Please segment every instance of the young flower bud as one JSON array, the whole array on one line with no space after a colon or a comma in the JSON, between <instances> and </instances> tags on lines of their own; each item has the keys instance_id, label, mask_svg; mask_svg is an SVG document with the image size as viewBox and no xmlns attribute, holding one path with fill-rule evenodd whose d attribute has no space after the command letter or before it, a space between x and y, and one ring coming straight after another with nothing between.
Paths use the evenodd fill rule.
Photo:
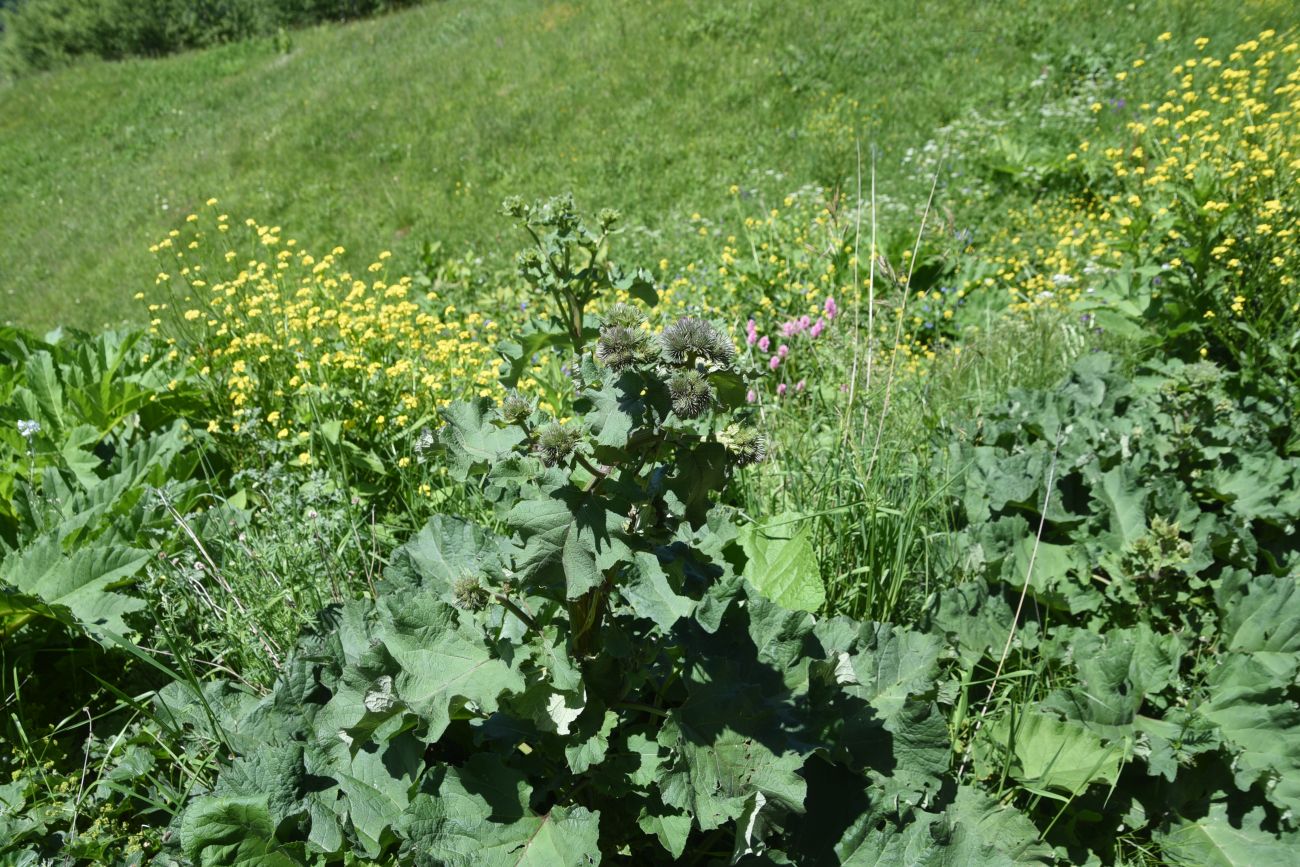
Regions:
<instances>
[{"instance_id":1,"label":"young flower bud","mask_svg":"<svg viewBox=\"0 0 1300 867\"><path fill-rule=\"evenodd\" d=\"M480 611L487 606L490 596L488 592L480 583L476 577L468 576L456 581L453 586L453 594L457 606L469 611Z\"/></svg>"},{"instance_id":2,"label":"young flower bud","mask_svg":"<svg viewBox=\"0 0 1300 867\"><path fill-rule=\"evenodd\" d=\"M766 457L766 439L755 427L732 424L718 436L719 440L734 458L738 466L745 466L763 461Z\"/></svg>"},{"instance_id":3,"label":"young flower bud","mask_svg":"<svg viewBox=\"0 0 1300 867\"><path fill-rule=\"evenodd\" d=\"M602 328L620 327L629 329L638 328L645 323L646 318L639 308L627 303L616 303L607 310L601 320Z\"/></svg>"},{"instance_id":4,"label":"young flower bud","mask_svg":"<svg viewBox=\"0 0 1300 867\"><path fill-rule=\"evenodd\" d=\"M503 215L521 218L527 216L529 210L523 199L518 196L510 196L503 200L501 208Z\"/></svg>"},{"instance_id":5,"label":"young flower bud","mask_svg":"<svg viewBox=\"0 0 1300 867\"><path fill-rule=\"evenodd\" d=\"M539 429L533 450L547 467L553 467L567 459L573 452L581 437L581 431L569 428L557 422L551 422Z\"/></svg>"},{"instance_id":6,"label":"young flower bud","mask_svg":"<svg viewBox=\"0 0 1300 867\"><path fill-rule=\"evenodd\" d=\"M697 370L680 370L672 373L667 380L667 384L672 403L673 412L682 419L695 419L711 406L713 399L713 391L704 375Z\"/></svg>"},{"instance_id":7,"label":"young flower bud","mask_svg":"<svg viewBox=\"0 0 1300 867\"><path fill-rule=\"evenodd\" d=\"M530 248L520 252L516 258L516 264L519 274L532 282L534 279L533 274L542 268L543 260L541 254L536 248Z\"/></svg>"},{"instance_id":8,"label":"young flower bud","mask_svg":"<svg viewBox=\"0 0 1300 867\"><path fill-rule=\"evenodd\" d=\"M602 231L606 231L616 223L622 216L618 210L608 208L604 208L598 214L597 219Z\"/></svg>"},{"instance_id":9,"label":"young flower bud","mask_svg":"<svg viewBox=\"0 0 1300 867\"><path fill-rule=\"evenodd\" d=\"M686 316L666 329L661 338L664 355L672 364L689 365L698 359L716 367L726 367L735 359L735 350L730 338L707 321Z\"/></svg>"},{"instance_id":10,"label":"young flower bud","mask_svg":"<svg viewBox=\"0 0 1300 867\"><path fill-rule=\"evenodd\" d=\"M532 414L535 408L533 400L517 391L512 389L504 398L499 409L499 415L506 423L518 425L523 424Z\"/></svg>"}]
</instances>

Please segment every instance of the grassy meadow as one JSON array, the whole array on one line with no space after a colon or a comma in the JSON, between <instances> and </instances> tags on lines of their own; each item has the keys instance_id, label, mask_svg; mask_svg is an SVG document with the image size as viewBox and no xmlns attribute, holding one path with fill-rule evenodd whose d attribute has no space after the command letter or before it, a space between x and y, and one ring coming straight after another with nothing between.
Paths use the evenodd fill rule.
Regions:
<instances>
[{"instance_id":1,"label":"grassy meadow","mask_svg":"<svg viewBox=\"0 0 1300 867\"><path fill-rule=\"evenodd\" d=\"M898 169L901 155L966 110L999 110L1052 60L1081 69L1110 53L1149 43L1164 29L1245 38L1287 5L1248 3L1228 13L1213 3L1060 4L1027 0L1013 4L837 4L830 7L749 2L716 6L682 3L578 4L495 1L476 4L436 3L343 27L325 26L163 59L93 63L0 86L0 231L26 253L0 263L0 320L44 329L57 324L94 327L137 319L128 302L154 275L144 248L212 195L230 209L288 229L305 242L394 252L400 266L412 270L427 242L457 256L470 247L498 261L503 229L482 217L508 195L538 196L569 189L583 202L618 205L639 234L634 249L655 255L690 213L729 214L727 188L738 183L775 199L804 182L838 186L857 174L858 147L877 150L880 191L897 198L923 200L926 183Z\"/></svg>"},{"instance_id":2,"label":"grassy meadow","mask_svg":"<svg viewBox=\"0 0 1300 867\"><path fill-rule=\"evenodd\" d=\"M270 32L261 21L330 19L335 5L304 0L228 0L199 23L166 21L167 1L24 0L0 57L50 57L51 72L10 65L0 99L0 454L0 866L585 865L1291 865L1300 843L1300 247L1300 13L1280 2L736 3L430 2L345 23ZM173 36L166 56L127 57L111 36L151 22ZM223 44L185 51L194 31Z\"/></svg>"}]
</instances>

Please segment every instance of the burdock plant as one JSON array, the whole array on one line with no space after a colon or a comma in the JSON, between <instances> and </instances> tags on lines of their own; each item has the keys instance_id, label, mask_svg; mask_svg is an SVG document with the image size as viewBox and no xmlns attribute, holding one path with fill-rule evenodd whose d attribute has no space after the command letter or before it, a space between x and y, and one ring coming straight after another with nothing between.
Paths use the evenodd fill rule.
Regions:
<instances>
[{"instance_id":1,"label":"burdock plant","mask_svg":"<svg viewBox=\"0 0 1300 867\"><path fill-rule=\"evenodd\" d=\"M585 227L567 198L535 205L506 204L536 243L521 262L533 287L552 302L552 319L504 346L504 378L511 387L541 347L564 355L571 373L563 418L553 418L521 394L445 407L437 447L452 474L492 502L497 532L441 515L394 554L376 598L347 603L329 637L309 637L257 714L253 749L181 823L187 852L226 845L224 816L253 817L228 837L258 850L412 864L600 864L830 863L831 847L873 852L854 835L887 833L894 816L934 797L948 746L946 720L935 708L937 649L878 628L781 609L745 580L790 568L788 542L768 542L719 500L738 469L764 458L763 439L745 402L748 381L723 327L701 319L681 319L656 334L645 313L657 296L645 272L627 272L609 261L605 242L616 215L602 214L598 232ZM906 678L883 687L879 671L893 671L908 658ZM612 302L601 319L587 312L589 302Z\"/></svg>"}]
</instances>

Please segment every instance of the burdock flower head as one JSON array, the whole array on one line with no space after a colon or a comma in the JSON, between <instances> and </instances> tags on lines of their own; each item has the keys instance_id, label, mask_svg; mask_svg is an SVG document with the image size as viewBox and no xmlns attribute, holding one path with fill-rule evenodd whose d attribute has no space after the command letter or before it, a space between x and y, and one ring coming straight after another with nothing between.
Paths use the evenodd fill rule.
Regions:
<instances>
[{"instance_id":1,"label":"burdock flower head","mask_svg":"<svg viewBox=\"0 0 1300 867\"><path fill-rule=\"evenodd\" d=\"M740 467L760 462L766 458L767 446L765 437L754 427L746 425L732 424L719 435L719 440L733 457Z\"/></svg>"},{"instance_id":2,"label":"burdock flower head","mask_svg":"<svg viewBox=\"0 0 1300 867\"><path fill-rule=\"evenodd\" d=\"M547 467L553 467L567 459L573 452L581 438L581 431L568 427L558 422L550 422L539 429L533 450Z\"/></svg>"},{"instance_id":3,"label":"burdock flower head","mask_svg":"<svg viewBox=\"0 0 1300 867\"><path fill-rule=\"evenodd\" d=\"M652 364L658 359L651 335L642 329L619 326L603 328L597 343L595 353L597 358L604 364L614 370L618 371L637 365Z\"/></svg>"},{"instance_id":4,"label":"burdock flower head","mask_svg":"<svg viewBox=\"0 0 1300 867\"><path fill-rule=\"evenodd\" d=\"M672 403L673 412L682 419L693 419L698 417L712 405L714 395L713 390L703 373L693 369L675 371L668 377L667 384Z\"/></svg>"},{"instance_id":5,"label":"burdock flower head","mask_svg":"<svg viewBox=\"0 0 1300 867\"><path fill-rule=\"evenodd\" d=\"M535 409L535 405L532 399L516 390L511 390L504 398L499 409L500 417L509 424L520 425L527 421Z\"/></svg>"},{"instance_id":6,"label":"burdock flower head","mask_svg":"<svg viewBox=\"0 0 1300 867\"><path fill-rule=\"evenodd\" d=\"M484 588L476 577L466 576L457 580L452 587L457 606L470 611L480 611L487 606L490 596L489 592Z\"/></svg>"},{"instance_id":7,"label":"burdock flower head","mask_svg":"<svg viewBox=\"0 0 1300 867\"><path fill-rule=\"evenodd\" d=\"M617 372L632 366L654 364L658 359L658 353L650 334L643 328L645 317L640 310L629 304L618 303L612 306L603 317L600 336L597 342L595 354L601 362Z\"/></svg>"},{"instance_id":8,"label":"burdock flower head","mask_svg":"<svg viewBox=\"0 0 1300 867\"><path fill-rule=\"evenodd\" d=\"M646 318L640 309L631 304L623 303L616 303L609 308L601 318L602 329L618 327L629 328L638 328L645 323Z\"/></svg>"},{"instance_id":9,"label":"burdock flower head","mask_svg":"<svg viewBox=\"0 0 1300 867\"><path fill-rule=\"evenodd\" d=\"M661 342L665 358L673 364L692 366L697 359L716 367L728 367L735 358L735 348L728 336L705 320L685 316L662 333Z\"/></svg>"}]
</instances>

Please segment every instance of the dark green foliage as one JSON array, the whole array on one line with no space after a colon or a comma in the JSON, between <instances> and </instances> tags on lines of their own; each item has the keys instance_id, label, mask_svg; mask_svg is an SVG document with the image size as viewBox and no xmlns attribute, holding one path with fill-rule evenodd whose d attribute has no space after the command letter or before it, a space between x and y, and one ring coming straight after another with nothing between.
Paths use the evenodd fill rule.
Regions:
<instances>
[{"instance_id":1,"label":"dark green foliage","mask_svg":"<svg viewBox=\"0 0 1300 867\"><path fill-rule=\"evenodd\" d=\"M1128 838L1179 863L1254 863L1255 852L1294 845L1295 817L1300 810L1300 714L1296 714L1300 580L1300 547L1295 540L1300 462L1292 447L1289 408L1211 363L1159 362L1125 375L1106 354L1082 359L1069 380L1053 392L1022 392L957 437L948 454L951 465L967 468L955 487L967 524L952 542L960 569L971 580L938 595L929 624L960 650L963 680L991 672L1008 647L1005 669L1035 678L1001 685L997 696L1013 698L1016 713L998 712L969 734L975 775L1024 793L1029 811L1075 861L1089 850L1106 860L1122 854ZM1007 646L1016 596L1023 585L1028 597L1017 641ZM1224 810L1256 817L1239 832L1228 832ZM970 689L972 703L992 696L985 687ZM1054 465L1056 480L1049 494L1044 483ZM1109 803L1095 796L1114 788Z\"/></svg>"}]
</instances>

